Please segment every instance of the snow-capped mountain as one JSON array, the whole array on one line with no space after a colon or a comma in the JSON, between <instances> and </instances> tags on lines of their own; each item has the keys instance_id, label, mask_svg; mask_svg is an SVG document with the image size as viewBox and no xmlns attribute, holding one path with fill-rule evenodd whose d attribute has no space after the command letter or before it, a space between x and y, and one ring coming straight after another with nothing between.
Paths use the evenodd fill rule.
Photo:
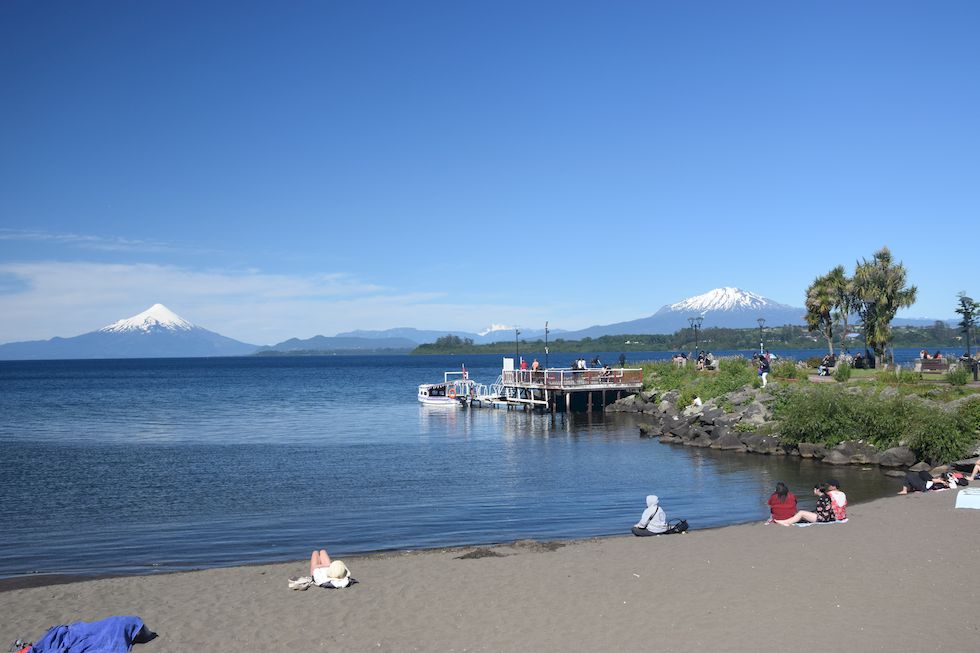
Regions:
<instances>
[{"instance_id":1,"label":"snow-capped mountain","mask_svg":"<svg viewBox=\"0 0 980 653\"><path fill-rule=\"evenodd\" d=\"M657 314L669 312L682 312L686 315L694 314L698 315L716 311L736 311L747 310L754 311L780 309L799 310L784 304L778 303L754 293L731 287L715 288L710 291L661 308Z\"/></svg>"},{"instance_id":2,"label":"snow-capped mountain","mask_svg":"<svg viewBox=\"0 0 980 653\"><path fill-rule=\"evenodd\" d=\"M161 304L156 304L147 310L135 316L121 320L95 331L69 338L53 338L49 340L9 343L0 346L0 359L12 360L45 359L147 358L225 356L249 355L258 350L256 346L238 341L194 325L171 311Z\"/></svg>"},{"instance_id":3,"label":"snow-capped mountain","mask_svg":"<svg viewBox=\"0 0 980 653\"><path fill-rule=\"evenodd\" d=\"M118 321L99 330L104 333L149 332L160 329L168 329L178 331L191 331L196 327L170 310L165 306L158 303L138 315Z\"/></svg>"},{"instance_id":4,"label":"snow-capped mountain","mask_svg":"<svg viewBox=\"0 0 980 653\"><path fill-rule=\"evenodd\" d=\"M599 337L604 335L673 333L682 328L689 328L689 317L702 317L702 328L720 327L733 328L758 327L758 318L763 318L767 327L804 323L805 309L779 303L757 294L736 288L723 287L661 307L653 316L630 321L607 325L599 325L564 334L565 339L578 339L584 337Z\"/></svg>"}]
</instances>

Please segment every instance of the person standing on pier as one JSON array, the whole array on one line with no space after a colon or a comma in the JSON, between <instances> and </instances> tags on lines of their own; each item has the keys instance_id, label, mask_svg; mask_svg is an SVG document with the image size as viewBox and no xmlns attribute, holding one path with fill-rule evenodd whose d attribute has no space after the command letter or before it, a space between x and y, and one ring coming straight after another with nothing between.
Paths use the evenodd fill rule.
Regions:
<instances>
[{"instance_id":1,"label":"person standing on pier","mask_svg":"<svg viewBox=\"0 0 980 653\"><path fill-rule=\"evenodd\" d=\"M532 360L531 369L532 371L536 371L538 370L540 365L539 364L538 360L536 358Z\"/></svg>"}]
</instances>

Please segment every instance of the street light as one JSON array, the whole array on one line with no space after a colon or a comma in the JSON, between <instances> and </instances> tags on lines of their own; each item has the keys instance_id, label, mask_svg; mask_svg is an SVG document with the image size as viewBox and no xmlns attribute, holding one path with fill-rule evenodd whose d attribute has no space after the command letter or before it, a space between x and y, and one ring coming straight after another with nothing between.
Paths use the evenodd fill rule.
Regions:
<instances>
[{"instance_id":1,"label":"street light","mask_svg":"<svg viewBox=\"0 0 980 653\"><path fill-rule=\"evenodd\" d=\"M515 326L515 362L519 364L520 360L519 353L519 342L518 338L520 333L519 329Z\"/></svg>"},{"instance_id":2,"label":"street light","mask_svg":"<svg viewBox=\"0 0 980 653\"><path fill-rule=\"evenodd\" d=\"M688 319L692 329L694 330L695 340L696 341L695 348L696 353L699 349L699 342L698 333L700 328L703 321L703 316L698 316L696 317L689 317Z\"/></svg>"},{"instance_id":3,"label":"street light","mask_svg":"<svg viewBox=\"0 0 980 653\"><path fill-rule=\"evenodd\" d=\"M549 331L548 326L548 321L546 321L545 326L544 335L545 333L545 350L546 358L545 369L547 370L549 366L548 359L549 352L548 343L548 335Z\"/></svg>"},{"instance_id":4,"label":"street light","mask_svg":"<svg viewBox=\"0 0 980 653\"><path fill-rule=\"evenodd\" d=\"M765 318L759 317L757 321L759 325L760 333L760 355L764 353L763 338L763 328L766 321Z\"/></svg>"}]
</instances>

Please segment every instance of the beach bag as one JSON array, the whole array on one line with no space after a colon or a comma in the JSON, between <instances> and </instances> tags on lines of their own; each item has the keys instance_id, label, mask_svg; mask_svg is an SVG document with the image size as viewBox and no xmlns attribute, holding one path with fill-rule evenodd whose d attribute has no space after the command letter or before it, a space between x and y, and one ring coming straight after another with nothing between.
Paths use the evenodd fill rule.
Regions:
<instances>
[{"instance_id":1,"label":"beach bag","mask_svg":"<svg viewBox=\"0 0 980 653\"><path fill-rule=\"evenodd\" d=\"M689 525L686 519L678 519L676 520L671 520L668 524L668 528L665 532L665 534L677 534L686 532L689 528Z\"/></svg>"}]
</instances>

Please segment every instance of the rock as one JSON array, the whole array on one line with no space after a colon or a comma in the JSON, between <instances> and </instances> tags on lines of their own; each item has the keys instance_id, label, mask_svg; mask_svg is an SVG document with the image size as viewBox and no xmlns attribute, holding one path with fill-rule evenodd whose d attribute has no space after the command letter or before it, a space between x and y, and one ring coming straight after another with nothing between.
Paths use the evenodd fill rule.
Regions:
<instances>
[{"instance_id":1,"label":"rock","mask_svg":"<svg viewBox=\"0 0 980 653\"><path fill-rule=\"evenodd\" d=\"M908 447L902 446L889 448L880 454L878 464L885 467L908 467L916 461L914 455Z\"/></svg>"},{"instance_id":2,"label":"rock","mask_svg":"<svg viewBox=\"0 0 980 653\"><path fill-rule=\"evenodd\" d=\"M934 476L939 476L948 472L950 468L949 465L941 465L933 468L929 472Z\"/></svg>"},{"instance_id":3,"label":"rock","mask_svg":"<svg viewBox=\"0 0 980 653\"><path fill-rule=\"evenodd\" d=\"M826 448L824 446L811 443L802 442L797 444L797 449L800 456L804 458L811 458L820 459L824 458L827 452Z\"/></svg>"},{"instance_id":4,"label":"rock","mask_svg":"<svg viewBox=\"0 0 980 653\"><path fill-rule=\"evenodd\" d=\"M838 445L833 449L848 458L849 462L856 464L877 464L880 458L880 453L872 446L863 442L851 441L847 441Z\"/></svg>"},{"instance_id":5,"label":"rock","mask_svg":"<svg viewBox=\"0 0 980 653\"><path fill-rule=\"evenodd\" d=\"M899 395L897 388L889 386L882 390L879 395L879 398L883 399L887 399L895 397Z\"/></svg>"},{"instance_id":6,"label":"rock","mask_svg":"<svg viewBox=\"0 0 980 653\"><path fill-rule=\"evenodd\" d=\"M852 464L850 458L840 451L835 449L828 452L822 459L823 463L838 465Z\"/></svg>"},{"instance_id":7,"label":"rock","mask_svg":"<svg viewBox=\"0 0 980 653\"><path fill-rule=\"evenodd\" d=\"M706 448L711 446L712 441L706 434L702 433L695 438L686 443L690 446Z\"/></svg>"},{"instance_id":8,"label":"rock","mask_svg":"<svg viewBox=\"0 0 980 653\"><path fill-rule=\"evenodd\" d=\"M920 462L913 465L909 467L909 471L918 472L923 470L927 471L931 469L931 466L924 462Z\"/></svg>"},{"instance_id":9,"label":"rock","mask_svg":"<svg viewBox=\"0 0 980 653\"><path fill-rule=\"evenodd\" d=\"M747 406L741 416L741 421L756 425L760 425L766 422L767 414L767 410L760 402L753 402Z\"/></svg>"},{"instance_id":10,"label":"rock","mask_svg":"<svg viewBox=\"0 0 980 653\"><path fill-rule=\"evenodd\" d=\"M705 408L702 412L701 420L712 425L716 419L721 417L725 414L724 411L719 408L715 407Z\"/></svg>"},{"instance_id":11,"label":"rock","mask_svg":"<svg viewBox=\"0 0 980 653\"><path fill-rule=\"evenodd\" d=\"M746 447L741 441L739 437L735 434L727 431L726 433L711 443L711 448L728 451L746 451Z\"/></svg>"},{"instance_id":12,"label":"rock","mask_svg":"<svg viewBox=\"0 0 980 653\"><path fill-rule=\"evenodd\" d=\"M639 393L639 398L645 403L656 403L657 392L654 390L649 390L647 391L643 391Z\"/></svg>"},{"instance_id":13,"label":"rock","mask_svg":"<svg viewBox=\"0 0 980 653\"><path fill-rule=\"evenodd\" d=\"M643 424L639 425L640 437L652 438L660 436L660 430L652 425Z\"/></svg>"},{"instance_id":14,"label":"rock","mask_svg":"<svg viewBox=\"0 0 980 653\"><path fill-rule=\"evenodd\" d=\"M778 439L768 435L752 434L747 438L742 438L747 450L754 453L773 455L778 455L785 454L785 450L782 448Z\"/></svg>"},{"instance_id":15,"label":"rock","mask_svg":"<svg viewBox=\"0 0 980 653\"><path fill-rule=\"evenodd\" d=\"M891 469L884 472L885 476L904 478L906 472L899 470Z\"/></svg>"},{"instance_id":16,"label":"rock","mask_svg":"<svg viewBox=\"0 0 980 653\"><path fill-rule=\"evenodd\" d=\"M728 427L715 425L710 431L709 436L712 441L716 441L721 438L731 433L730 429Z\"/></svg>"},{"instance_id":17,"label":"rock","mask_svg":"<svg viewBox=\"0 0 980 653\"><path fill-rule=\"evenodd\" d=\"M679 424L670 428L669 434L681 440L683 440L688 436L689 430L688 426L685 424Z\"/></svg>"},{"instance_id":18,"label":"rock","mask_svg":"<svg viewBox=\"0 0 980 653\"><path fill-rule=\"evenodd\" d=\"M728 394L726 397L730 403L736 406L749 402L755 398L755 394L748 388L744 388Z\"/></svg>"}]
</instances>

